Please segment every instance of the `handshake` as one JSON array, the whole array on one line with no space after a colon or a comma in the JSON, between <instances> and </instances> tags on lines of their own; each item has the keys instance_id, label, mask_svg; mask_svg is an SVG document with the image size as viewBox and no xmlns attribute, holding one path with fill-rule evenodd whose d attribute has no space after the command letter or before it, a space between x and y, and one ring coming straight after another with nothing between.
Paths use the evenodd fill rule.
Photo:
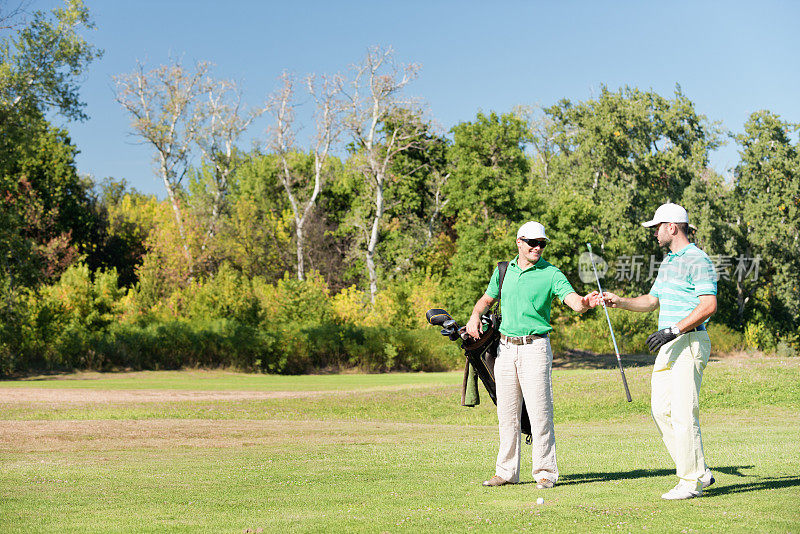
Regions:
<instances>
[{"instance_id":1,"label":"handshake","mask_svg":"<svg viewBox=\"0 0 800 534\"><path fill-rule=\"evenodd\" d=\"M644 312L654 310L658 305L658 300L648 294L635 299L624 299L616 294L605 291L601 295L598 291L594 291L583 298L587 299L589 307L593 308L599 304L603 303L605 307L625 309L633 311L640 311ZM651 352L656 352L664 345L672 341L681 335L681 330L674 326L673 327L660 329L649 336L646 341L648 348Z\"/></svg>"},{"instance_id":2,"label":"handshake","mask_svg":"<svg viewBox=\"0 0 800 534\"><path fill-rule=\"evenodd\" d=\"M596 290L580 298L581 303L585 309L589 309L594 308L602 303L609 307L614 308L621 307L622 298L615 294L605 291L602 294Z\"/></svg>"},{"instance_id":3,"label":"handshake","mask_svg":"<svg viewBox=\"0 0 800 534\"><path fill-rule=\"evenodd\" d=\"M602 303L611 308L618 308L622 298L615 294L605 291L601 294L597 291L592 291L583 298L589 308L593 308Z\"/></svg>"}]
</instances>

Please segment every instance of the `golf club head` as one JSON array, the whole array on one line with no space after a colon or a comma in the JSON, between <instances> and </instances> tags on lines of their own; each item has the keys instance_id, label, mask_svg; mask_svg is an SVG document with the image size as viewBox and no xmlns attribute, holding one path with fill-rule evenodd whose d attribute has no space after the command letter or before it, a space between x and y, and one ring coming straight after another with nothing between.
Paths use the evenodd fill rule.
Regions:
<instances>
[{"instance_id":1,"label":"golf club head","mask_svg":"<svg viewBox=\"0 0 800 534\"><path fill-rule=\"evenodd\" d=\"M443 326L445 322L452 319L448 312L443 309L436 308L426 311L426 320L432 325L439 326Z\"/></svg>"},{"instance_id":2,"label":"golf club head","mask_svg":"<svg viewBox=\"0 0 800 534\"><path fill-rule=\"evenodd\" d=\"M451 318L446 320L441 324L443 328L451 330L458 329L458 325L454 319Z\"/></svg>"}]
</instances>

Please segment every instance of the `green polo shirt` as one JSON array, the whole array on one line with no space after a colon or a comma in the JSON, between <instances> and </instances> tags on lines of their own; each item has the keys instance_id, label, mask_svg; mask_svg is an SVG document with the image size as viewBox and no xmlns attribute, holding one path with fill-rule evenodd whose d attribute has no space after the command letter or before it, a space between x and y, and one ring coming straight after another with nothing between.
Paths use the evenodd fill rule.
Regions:
<instances>
[{"instance_id":1,"label":"green polo shirt","mask_svg":"<svg viewBox=\"0 0 800 534\"><path fill-rule=\"evenodd\" d=\"M518 255L509 264L504 278L501 303L502 322L500 332L508 336L524 336L532 334L543 335L552 331L550 320L551 304L555 295L562 301L569 294L575 292L568 280L560 270L543 259L523 270L517 265ZM492 298L499 298L499 271L496 267L485 293Z\"/></svg>"},{"instance_id":2,"label":"green polo shirt","mask_svg":"<svg viewBox=\"0 0 800 534\"><path fill-rule=\"evenodd\" d=\"M717 295L717 277L712 262L706 254L692 243L675 253L669 252L660 265L657 277L650 291L659 301L659 310L658 329L674 326L678 322L688 316L699 304L699 296L706 295Z\"/></svg>"}]
</instances>

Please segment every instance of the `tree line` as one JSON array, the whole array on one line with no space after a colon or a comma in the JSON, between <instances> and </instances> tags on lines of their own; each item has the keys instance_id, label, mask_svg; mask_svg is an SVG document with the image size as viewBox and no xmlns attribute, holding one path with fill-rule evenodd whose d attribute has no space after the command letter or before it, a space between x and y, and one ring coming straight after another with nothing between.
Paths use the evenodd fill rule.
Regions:
<instances>
[{"instance_id":1,"label":"tree line","mask_svg":"<svg viewBox=\"0 0 800 534\"><path fill-rule=\"evenodd\" d=\"M767 110L754 112L735 136L700 114L678 85L669 97L631 87L607 88L587 101L562 100L545 107L519 107L507 112L479 112L442 133L421 99L411 96L419 65L398 63L391 48L374 47L341 74L282 75L264 106L247 106L236 83L215 77L212 64L173 62L147 69L142 63L115 77L116 99L131 119L131 132L152 149L155 173L164 185L164 200L135 191L120 177L99 181L77 174L76 150L65 129L54 125L47 116L88 121L79 93L81 76L101 53L83 36L93 23L81 0L70 0L53 12L0 13L6 32L0 81L0 214L1 310L0 372L7 374L37 368L227 365L278 372L354 366L378 370L448 368L458 357L423 326L427 307L444 306L464 318L485 287L495 262L513 257L515 230L528 219L543 222L552 238L544 256L564 271L579 293L589 290L579 279L580 254L591 241L610 266L604 286L624 294L649 291L648 263L663 256L649 232L640 227L661 203L671 201L685 206L696 229L693 237L715 261L719 275L718 345L795 353L800 315L798 294L800 174L796 125ZM592 335L596 317L576 318L555 307L563 349L609 350ZM728 138L738 145L740 158L729 180L709 169L709 154ZM614 315L629 340L627 350L642 350L642 336L652 330L652 316L633 320ZM242 145L255 128L266 134L250 149Z\"/></svg>"}]
</instances>

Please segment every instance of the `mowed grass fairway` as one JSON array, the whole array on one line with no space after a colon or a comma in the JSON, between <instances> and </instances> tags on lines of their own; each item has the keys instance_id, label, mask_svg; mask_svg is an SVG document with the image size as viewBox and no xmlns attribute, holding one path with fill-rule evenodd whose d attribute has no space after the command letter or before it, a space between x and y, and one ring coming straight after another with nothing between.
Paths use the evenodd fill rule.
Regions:
<instances>
[{"instance_id":1,"label":"mowed grass fairway","mask_svg":"<svg viewBox=\"0 0 800 534\"><path fill-rule=\"evenodd\" d=\"M718 481L701 498L682 502L664 502L659 495L675 484L673 469L648 412L650 366L627 368L634 403L625 403L617 369L562 365L554 370L558 454L561 479L553 490L538 490L530 482L530 448L524 445L523 484L487 489L479 484L493 474L496 451L496 416L487 395L477 409L459 407L461 373L299 376L287 377L206 371L81 374L0 382L0 532L240 532L249 531L395 532L444 531L800 532L800 359L741 357L711 361L706 371L701 404L706 455Z\"/></svg>"}]
</instances>

